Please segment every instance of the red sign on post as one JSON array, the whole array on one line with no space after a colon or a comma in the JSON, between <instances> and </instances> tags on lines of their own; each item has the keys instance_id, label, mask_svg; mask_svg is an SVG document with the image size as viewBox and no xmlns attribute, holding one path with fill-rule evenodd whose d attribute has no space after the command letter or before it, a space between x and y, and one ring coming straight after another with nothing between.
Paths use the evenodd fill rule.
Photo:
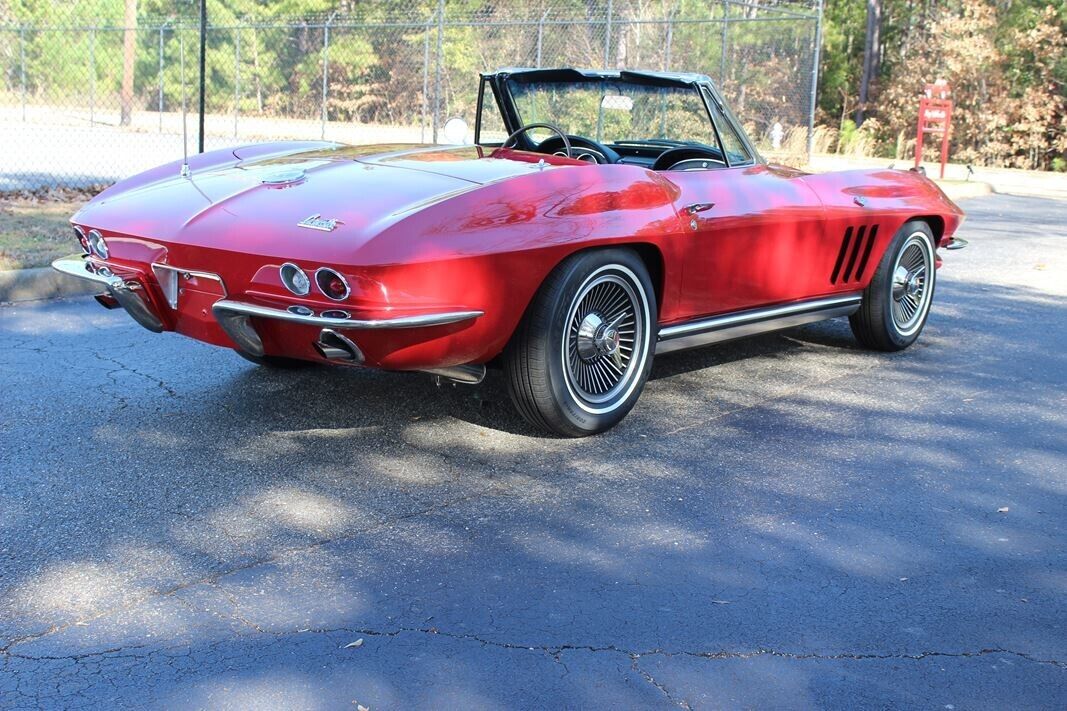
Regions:
<instances>
[{"instance_id":1,"label":"red sign on post","mask_svg":"<svg viewBox=\"0 0 1067 711\"><path fill-rule=\"evenodd\" d=\"M948 151L953 102L949 97L951 93L951 87L946 83L940 81L932 84L926 84L924 95L920 101L915 156L915 166L918 167L921 162L925 134L941 134L941 155L940 178L943 179L948 156Z\"/></svg>"}]
</instances>

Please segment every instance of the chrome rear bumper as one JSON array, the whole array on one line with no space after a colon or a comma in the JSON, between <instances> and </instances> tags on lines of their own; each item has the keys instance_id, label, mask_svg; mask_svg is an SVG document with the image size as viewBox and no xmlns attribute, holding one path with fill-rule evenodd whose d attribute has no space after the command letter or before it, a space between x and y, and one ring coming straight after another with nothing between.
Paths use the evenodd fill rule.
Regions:
<instances>
[{"instance_id":1,"label":"chrome rear bumper","mask_svg":"<svg viewBox=\"0 0 1067 711\"><path fill-rule=\"evenodd\" d=\"M306 309L292 311L224 299L213 304L212 311L215 319L235 343L243 350L253 355L260 356L264 354L262 340L251 322L251 318L261 318L317 327L331 331L352 330L406 329L446 325L474 319L483 315L483 311L455 311L377 319L356 319L348 317L330 317L308 313Z\"/></svg>"},{"instance_id":2,"label":"chrome rear bumper","mask_svg":"<svg viewBox=\"0 0 1067 711\"><path fill-rule=\"evenodd\" d=\"M338 308L328 309L322 313L342 313L342 317L319 315L304 306L281 309L228 299L224 296L212 305L212 314L219 325L239 348L252 355L261 356L265 354L262 340L251 319L267 319L321 328L320 334L350 330L412 329L447 325L475 319L483 315L481 310L464 310L371 319L352 318ZM125 279L114 274L105 266L97 264L80 254L55 260L52 267L64 274L98 284L141 325L154 332L162 332L166 328L150 299L145 296L145 285L139 279ZM225 286L217 275L204 272L191 272L168 265L152 264L153 271L170 306L177 309L178 290L177 273L218 281L222 288L222 294L226 294ZM335 333L337 342L351 344L349 362L362 362L362 354L356 346L339 334Z\"/></svg>"},{"instance_id":3,"label":"chrome rear bumper","mask_svg":"<svg viewBox=\"0 0 1067 711\"><path fill-rule=\"evenodd\" d=\"M337 318L291 311L224 299L215 303L212 309L217 319L223 314L231 314L265 318L332 329L403 329L445 325L478 318L483 315L483 311L455 311L376 319Z\"/></svg>"}]
</instances>

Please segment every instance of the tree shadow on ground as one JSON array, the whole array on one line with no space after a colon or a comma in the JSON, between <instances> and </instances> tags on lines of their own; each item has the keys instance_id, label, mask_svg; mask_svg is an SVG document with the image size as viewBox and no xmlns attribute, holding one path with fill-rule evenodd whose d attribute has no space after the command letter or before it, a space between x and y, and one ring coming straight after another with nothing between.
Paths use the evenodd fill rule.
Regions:
<instances>
[{"instance_id":1,"label":"tree shadow on ground","mask_svg":"<svg viewBox=\"0 0 1067 711\"><path fill-rule=\"evenodd\" d=\"M32 500L33 478L64 457L16 448L3 464L12 523L0 529L4 549L16 551L27 532L49 528L32 570L5 564L6 638L55 632L8 648L4 668L26 687L75 690L93 683L71 655L94 655L91 673L114 684L109 697L130 703L236 702L303 692L309 704L430 705L437 699L472 706L519 706L530 688L579 703L646 705L664 700L642 671L641 654L733 655L772 650L787 657L885 656L1009 650L1049 660L1064 651L1053 621L1063 618L1064 432L1065 337L1062 327L1033 336L1033 325L1067 323L1067 307L1028 290L955 284L917 347L899 355L855 350L841 320L674 356L657 363L642 405L617 430L588 441L542 438L512 413L499 379L482 389L436 388L424 377L334 369L278 374L217 360L228 355L173 338L143 346L141 332L115 326L93 364L80 363L87 396L49 409L54 427L81 434L79 462L69 475L50 479L49 499ZM35 341L13 333L7 365L37 368L64 386L84 332L72 328ZM1049 686L1034 685L953 687L957 704L1046 703ZM794 667L774 679L803 703L839 699L816 665ZM862 679L874 697L901 704L927 702L938 681L896 686L884 680ZM4 441L35 445L31 394L16 402ZM1018 658L1027 675L1063 670ZM363 657L339 648L359 635L366 640ZM64 542L87 531L85 545ZM684 683L699 690L699 673Z\"/></svg>"}]
</instances>

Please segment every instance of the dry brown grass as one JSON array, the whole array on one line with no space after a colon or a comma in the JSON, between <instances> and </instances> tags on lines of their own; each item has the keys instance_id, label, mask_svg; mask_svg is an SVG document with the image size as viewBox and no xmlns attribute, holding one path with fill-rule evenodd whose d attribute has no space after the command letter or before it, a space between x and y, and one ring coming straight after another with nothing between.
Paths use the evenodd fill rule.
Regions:
<instances>
[{"instance_id":1,"label":"dry brown grass","mask_svg":"<svg viewBox=\"0 0 1067 711\"><path fill-rule=\"evenodd\" d=\"M72 191L49 191L35 194L19 194L0 196L0 270L20 269L46 266L55 258L79 251L68 220L70 216L90 197L84 193Z\"/></svg>"}]
</instances>

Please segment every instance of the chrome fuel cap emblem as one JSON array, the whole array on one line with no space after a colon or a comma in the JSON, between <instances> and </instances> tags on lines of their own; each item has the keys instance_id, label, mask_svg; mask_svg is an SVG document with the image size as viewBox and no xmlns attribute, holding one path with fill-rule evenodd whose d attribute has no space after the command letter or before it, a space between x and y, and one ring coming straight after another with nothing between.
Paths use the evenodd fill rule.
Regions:
<instances>
[{"instance_id":1,"label":"chrome fuel cap emblem","mask_svg":"<svg viewBox=\"0 0 1067 711\"><path fill-rule=\"evenodd\" d=\"M296 226L321 231L332 231L340 224L344 223L340 220L335 218L323 219L320 214L314 214L297 223Z\"/></svg>"},{"instance_id":2,"label":"chrome fuel cap emblem","mask_svg":"<svg viewBox=\"0 0 1067 711\"><path fill-rule=\"evenodd\" d=\"M267 174L261 177L261 183L269 185L284 185L294 183L301 181L305 178L305 171L299 167L293 169L279 170Z\"/></svg>"}]
</instances>

